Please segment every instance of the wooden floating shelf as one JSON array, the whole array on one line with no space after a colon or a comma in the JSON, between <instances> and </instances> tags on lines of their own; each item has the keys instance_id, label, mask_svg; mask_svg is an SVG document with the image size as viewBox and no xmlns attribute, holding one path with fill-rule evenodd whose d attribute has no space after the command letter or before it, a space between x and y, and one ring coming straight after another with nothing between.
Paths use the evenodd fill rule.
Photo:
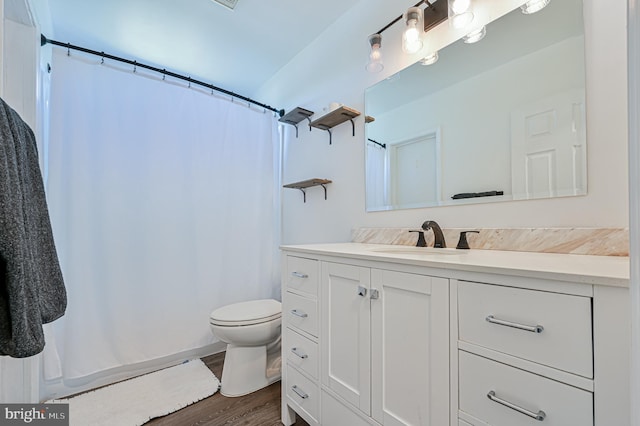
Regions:
<instances>
[{"instance_id":1,"label":"wooden floating shelf","mask_svg":"<svg viewBox=\"0 0 640 426\"><path fill-rule=\"evenodd\" d=\"M342 106L338 108L311 122L310 126L326 130L332 128L336 126L354 118L360 115L360 112L345 106Z\"/></svg>"},{"instance_id":2,"label":"wooden floating shelf","mask_svg":"<svg viewBox=\"0 0 640 426\"><path fill-rule=\"evenodd\" d=\"M351 121L352 127L352 136L355 136L355 127L353 119L361 114L360 112L351 108L344 106L338 108L311 122L309 126L328 131L330 136L329 144L333 143L332 142L330 129L347 121Z\"/></svg>"},{"instance_id":3,"label":"wooden floating shelf","mask_svg":"<svg viewBox=\"0 0 640 426\"><path fill-rule=\"evenodd\" d=\"M303 194L303 200L306 204L306 193L305 189L311 187L318 186L322 186L324 190L325 200L327 199L327 195L326 184L332 183L332 181L325 179L314 178L308 180L287 184L283 185L284 188L288 188L299 189Z\"/></svg>"},{"instance_id":4,"label":"wooden floating shelf","mask_svg":"<svg viewBox=\"0 0 640 426\"><path fill-rule=\"evenodd\" d=\"M310 123L310 118L315 112L300 107L296 107L288 113L281 117L278 121L295 126L296 132L296 139L298 136L298 124L306 118ZM309 130L311 130L311 126L309 126Z\"/></svg>"}]
</instances>

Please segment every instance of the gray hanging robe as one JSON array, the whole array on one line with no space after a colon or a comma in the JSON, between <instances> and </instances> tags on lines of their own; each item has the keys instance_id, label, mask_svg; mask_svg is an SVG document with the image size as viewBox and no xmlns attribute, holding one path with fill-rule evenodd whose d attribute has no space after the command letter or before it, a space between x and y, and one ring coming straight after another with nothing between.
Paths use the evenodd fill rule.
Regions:
<instances>
[{"instance_id":1,"label":"gray hanging robe","mask_svg":"<svg viewBox=\"0 0 640 426\"><path fill-rule=\"evenodd\" d=\"M29 357L42 351L45 344L42 326L62 316L66 308L66 292L53 238L45 196L43 181L39 166L36 141L32 130L9 105L0 98L0 354L18 358Z\"/></svg>"}]
</instances>

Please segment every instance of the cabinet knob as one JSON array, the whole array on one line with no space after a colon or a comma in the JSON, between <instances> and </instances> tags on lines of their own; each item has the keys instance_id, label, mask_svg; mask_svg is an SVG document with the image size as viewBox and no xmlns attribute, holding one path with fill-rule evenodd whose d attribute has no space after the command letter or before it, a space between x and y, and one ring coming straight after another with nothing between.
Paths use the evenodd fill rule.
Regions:
<instances>
[{"instance_id":1,"label":"cabinet knob","mask_svg":"<svg viewBox=\"0 0 640 426\"><path fill-rule=\"evenodd\" d=\"M366 296L367 292L367 288L363 286L358 286L357 291L358 289L358 295L363 297Z\"/></svg>"},{"instance_id":2,"label":"cabinet knob","mask_svg":"<svg viewBox=\"0 0 640 426\"><path fill-rule=\"evenodd\" d=\"M379 299L379 291L376 289L371 289L370 295L370 299L375 300L375 299Z\"/></svg>"}]
</instances>

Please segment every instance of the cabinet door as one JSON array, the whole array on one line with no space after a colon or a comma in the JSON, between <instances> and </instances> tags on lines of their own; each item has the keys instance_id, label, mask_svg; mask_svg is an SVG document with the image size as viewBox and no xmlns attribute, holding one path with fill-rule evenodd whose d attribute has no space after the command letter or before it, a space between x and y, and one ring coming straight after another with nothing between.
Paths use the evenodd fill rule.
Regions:
<instances>
[{"instance_id":1,"label":"cabinet door","mask_svg":"<svg viewBox=\"0 0 640 426\"><path fill-rule=\"evenodd\" d=\"M322 264L321 340L322 354L322 383L341 397L366 414L370 415L370 305L369 300L370 278L370 270L367 268L327 262Z\"/></svg>"},{"instance_id":2,"label":"cabinet door","mask_svg":"<svg viewBox=\"0 0 640 426\"><path fill-rule=\"evenodd\" d=\"M372 345L372 418L384 425L449 425L449 303L448 280L413 274L374 269L371 273L371 286L374 297L371 301ZM379 295L375 300L375 289Z\"/></svg>"}]
</instances>

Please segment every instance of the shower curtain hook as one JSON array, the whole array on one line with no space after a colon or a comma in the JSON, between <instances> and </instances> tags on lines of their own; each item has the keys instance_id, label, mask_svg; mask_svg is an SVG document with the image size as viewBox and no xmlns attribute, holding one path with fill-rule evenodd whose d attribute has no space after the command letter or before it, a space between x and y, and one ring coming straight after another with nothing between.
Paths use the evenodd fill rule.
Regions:
<instances>
[{"instance_id":1,"label":"shower curtain hook","mask_svg":"<svg viewBox=\"0 0 640 426\"><path fill-rule=\"evenodd\" d=\"M137 61L134 61L134 67L133 72L136 73L137 69Z\"/></svg>"},{"instance_id":2,"label":"shower curtain hook","mask_svg":"<svg viewBox=\"0 0 640 426\"><path fill-rule=\"evenodd\" d=\"M70 56L70 43L67 43L67 56Z\"/></svg>"},{"instance_id":3,"label":"shower curtain hook","mask_svg":"<svg viewBox=\"0 0 640 426\"><path fill-rule=\"evenodd\" d=\"M191 88L191 78L192 77L188 76L188 88Z\"/></svg>"},{"instance_id":4,"label":"shower curtain hook","mask_svg":"<svg viewBox=\"0 0 640 426\"><path fill-rule=\"evenodd\" d=\"M166 69L163 69L162 75L163 74L162 80L165 81L166 77Z\"/></svg>"},{"instance_id":5,"label":"shower curtain hook","mask_svg":"<svg viewBox=\"0 0 640 426\"><path fill-rule=\"evenodd\" d=\"M101 59L101 65L104 64L104 53L102 50L101 54L102 58Z\"/></svg>"}]
</instances>

